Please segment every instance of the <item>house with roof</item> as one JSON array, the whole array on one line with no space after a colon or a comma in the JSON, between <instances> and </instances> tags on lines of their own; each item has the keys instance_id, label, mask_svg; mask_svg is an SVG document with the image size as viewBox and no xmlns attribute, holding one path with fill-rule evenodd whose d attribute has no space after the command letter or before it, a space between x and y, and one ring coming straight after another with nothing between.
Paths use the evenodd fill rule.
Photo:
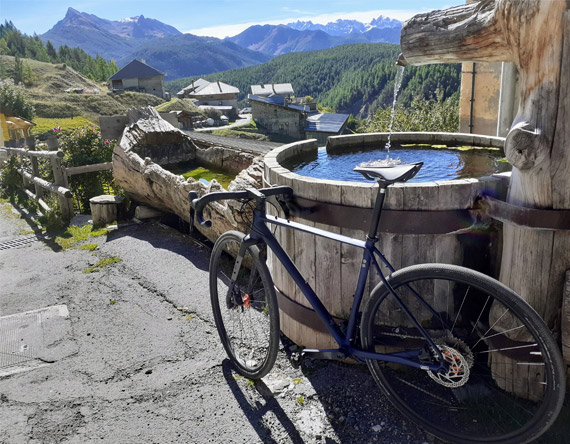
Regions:
<instances>
[{"instance_id":1,"label":"house with roof","mask_svg":"<svg viewBox=\"0 0 570 444\"><path fill-rule=\"evenodd\" d=\"M30 131L36 124L23 118L15 116L10 116L0 113L0 146L8 146L13 147L25 145L25 139L31 137Z\"/></svg>"},{"instance_id":2,"label":"house with roof","mask_svg":"<svg viewBox=\"0 0 570 444\"><path fill-rule=\"evenodd\" d=\"M224 115L230 118L237 118L237 112L239 89L235 87L219 81L211 82L201 78L194 81L189 85L177 93L177 98L188 98L198 100L195 104L202 109L213 108L218 110Z\"/></svg>"},{"instance_id":3,"label":"house with roof","mask_svg":"<svg viewBox=\"0 0 570 444\"><path fill-rule=\"evenodd\" d=\"M164 85L164 78L165 74L138 60L135 59L128 64L108 79L110 83L110 87L113 92L118 93L126 91L131 91L142 92L154 95L161 98L165 98Z\"/></svg>"},{"instance_id":4,"label":"house with roof","mask_svg":"<svg viewBox=\"0 0 570 444\"><path fill-rule=\"evenodd\" d=\"M313 110L311 106L295 103L282 96L261 97L254 95L248 96L251 107L253 120L267 132L273 134L279 134L296 139L316 138L320 145L325 145L328 137L332 135L340 135L345 131L349 116L348 114L322 113Z\"/></svg>"},{"instance_id":5,"label":"house with roof","mask_svg":"<svg viewBox=\"0 0 570 444\"><path fill-rule=\"evenodd\" d=\"M258 85L251 85L251 94L260 97L267 97L280 96L290 98L294 95L294 91L291 83L285 83L277 84L273 83L269 84L263 84Z\"/></svg>"}]
</instances>

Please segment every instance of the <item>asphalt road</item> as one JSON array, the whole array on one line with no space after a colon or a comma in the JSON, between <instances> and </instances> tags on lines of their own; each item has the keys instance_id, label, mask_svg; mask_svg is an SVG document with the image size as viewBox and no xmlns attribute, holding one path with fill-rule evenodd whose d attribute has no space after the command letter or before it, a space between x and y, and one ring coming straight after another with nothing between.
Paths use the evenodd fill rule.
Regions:
<instances>
[{"instance_id":1,"label":"asphalt road","mask_svg":"<svg viewBox=\"0 0 570 444\"><path fill-rule=\"evenodd\" d=\"M403 419L382 396L364 367L308 360L298 369L292 368L284 352L280 352L277 365L263 381L255 383L239 376L232 368L219 341L210 310L207 280L209 249L176 230L157 223L123 225L104 236L88 239L82 244L98 244L94 251L76 248L59 251L53 241L30 233L30 227L9 204L0 204L0 328L11 329L7 316L53 306L65 306L70 313L62 327L50 328L46 320L43 335L58 334L58 339L44 339L43 347L29 363L41 364L32 369L0 377L0 443L328 443L430 443L434 440ZM96 267L101 259L113 259L109 265Z\"/></svg>"}]
</instances>

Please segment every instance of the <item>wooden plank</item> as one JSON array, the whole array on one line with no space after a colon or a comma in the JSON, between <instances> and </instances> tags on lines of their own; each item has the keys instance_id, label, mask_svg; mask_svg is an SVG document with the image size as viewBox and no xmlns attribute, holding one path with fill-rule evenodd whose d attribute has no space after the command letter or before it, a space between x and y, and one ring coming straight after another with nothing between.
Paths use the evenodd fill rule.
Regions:
<instances>
[{"instance_id":1,"label":"wooden plank","mask_svg":"<svg viewBox=\"0 0 570 444\"><path fill-rule=\"evenodd\" d=\"M565 280L563 294L562 326L562 350L565 363L570 366L570 269L565 274Z\"/></svg>"}]
</instances>

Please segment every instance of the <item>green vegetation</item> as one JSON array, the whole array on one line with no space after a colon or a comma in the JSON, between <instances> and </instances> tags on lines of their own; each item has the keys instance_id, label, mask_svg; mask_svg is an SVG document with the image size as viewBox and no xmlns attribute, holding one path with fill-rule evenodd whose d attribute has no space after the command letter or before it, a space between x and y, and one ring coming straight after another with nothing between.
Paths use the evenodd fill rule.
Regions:
<instances>
[{"instance_id":1,"label":"green vegetation","mask_svg":"<svg viewBox=\"0 0 570 444\"><path fill-rule=\"evenodd\" d=\"M45 137L53 128L61 127L61 135L69 134L82 127L89 126L93 126L92 122L85 118L81 116L62 118L53 118L37 117L33 119L36 126L32 128L32 134L40 137L40 139Z\"/></svg>"},{"instance_id":2,"label":"green vegetation","mask_svg":"<svg viewBox=\"0 0 570 444\"><path fill-rule=\"evenodd\" d=\"M192 167L189 171L185 168L171 170L172 173L181 175L187 180L190 176L196 180L202 179L209 182L215 179L226 189L232 180L236 177L221 171L212 170L204 167Z\"/></svg>"},{"instance_id":3,"label":"green vegetation","mask_svg":"<svg viewBox=\"0 0 570 444\"><path fill-rule=\"evenodd\" d=\"M94 251L98 248L98 244L84 244L79 247L79 249L89 251Z\"/></svg>"},{"instance_id":4,"label":"green vegetation","mask_svg":"<svg viewBox=\"0 0 570 444\"><path fill-rule=\"evenodd\" d=\"M239 88L241 105L245 105L247 95L250 91L250 86L262 83L291 83L297 96L315 98L319 105L329 108L337 112L365 115L373 115L378 109L392 105L394 80L397 69L395 62L400 51L399 46L390 44L349 44L325 50L287 54L260 65L203 76L207 81L219 80ZM437 88L441 91L445 100L459 90L461 65L440 64L405 68L399 102L406 107L410 105L414 97L419 96L429 100ZM175 93L198 77L189 77L166 83L166 87Z\"/></svg>"},{"instance_id":5,"label":"green vegetation","mask_svg":"<svg viewBox=\"0 0 570 444\"><path fill-rule=\"evenodd\" d=\"M7 79L5 80L0 80L0 110L3 114L11 116L18 116L31 121L34 116L35 110L24 88L20 85L16 85L12 80Z\"/></svg>"},{"instance_id":6,"label":"green vegetation","mask_svg":"<svg viewBox=\"0 0 570 444\"><path fill-rule=\"evenodd\" d=\"M392 126L392 131L400 132L403 131L426 131L457 132L459 128L459 101L457 93L445 100L442 91L436 91L435 96L428 99L418 96L413 99L409 107L405 108L397 105L394 112L394 118ZM392 106L379 109L370 119L361 122L357 129L358 132L388 132L392 115Z\"/></svg>"},{"instance_id":7,"label":"green vegetation","mask_svg":"<svg viewBox=\"0 0 570 444\"><path fill-rule=\"evenodd\" d=\"M11 75L16 83L24 83L27 87L37 82L33 72L27 64L20 62L20 58L26 58L49 63L60 63L70 67L86 76L90 79L98 81L105 81L119 70L113 61L107 62L101 55L94 58L86 53L83 49L70 47L63 45L56 51L49 40L45 46L40 38L36 34L32 37L21 33L11 22L6 20L4 25L0 25L0 54L16 57L16 63Z\"/></svg>"},{"instance_id":8,"label":"green vegetation","mask_svg":"<svg viewBox=\"0 0 570 444\"><path fill-rule=\"evenodd\" d=\"M77 244L86 240L90 237L95 237L102 236L107 234L107 229L96 229L90 224L86 224L81 226L70 226L66 229L64 233L56 237L55 241L63 250L71 248Z\"/></svg>"},{"instance_id":9,"label":"green vegetation","mask_svg":"<svg viewBox=\"0 0 570 444\"><path fill-rule=\"evenodd\" d=\"M203 111L198 107L194 104L194 100L188 99L182 99L174 98L169 101L163 103L155 107L157 111L161 112L180 111L186 111L191 113L197 116L201 116L205 115Z\"/></svg>"},{"instance_id":10,"label":"green vegetation","mask_svg":"<svg viewBox=\"0 0 570 444\"><path fill-rule=\"evenodd\" d=\"M63 64L52 64L29 59L25 59L24 63L29 66L36 80L33 85L24 87L28 102L35 108L35 116L50 118L73 118L81 116L92 122L98 122L99 116L124 114L128 108L148 106L157 106L165 101L153 95L144 93L126 92L122 94L107 94L107 85L89 79L68 66ZM14 56L0 55L0 79L11 79L11 71L16 61ZM85 93L64 92L71 89L81 89ZM15 115L26 116L16 113Z\"/></svg>"},{"instance_id":11,"label":"green vegetation","mask_svg":"<svg viewBox=\"0 0 570 444\"><path fill-rule=\"evenodd\" d=\"M101 271L101 269L105 267L121 261L121 259L116 257L110 257L112 258L107 258L99 260L94 266L83 270L83 273L86 274ZM115 303L116 301L112 299L110 302L111 305Z\"/></svg>"},{"instance_id":12,"label":"green vegetation","mask_svg":"<svg viewBox=\"0 0 570 444\"><path fill-rule=\"evenodd\" d=\"M112 153L116 142L102 139L99 131L91 126L85 126L74 130L71 134L60 139L60 146L64 154L63 164L67 167L80 166L108 162L112 161ZM73 193L75 203L81 213L90 212L89 198L106 193L114 195L121 193L114 181L111 171L102 171L100 172L76 175L69 178L69 187Z\"/></svg>"}]
</instances>

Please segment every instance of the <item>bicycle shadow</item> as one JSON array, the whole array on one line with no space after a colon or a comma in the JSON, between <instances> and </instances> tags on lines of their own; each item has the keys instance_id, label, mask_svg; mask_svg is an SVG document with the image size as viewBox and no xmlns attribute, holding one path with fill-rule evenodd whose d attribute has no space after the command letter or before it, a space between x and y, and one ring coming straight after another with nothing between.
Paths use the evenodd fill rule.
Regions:
<instances>
[{"instance_id":1,"label":"bicycle shadow","mask_svg":"<svg viewBox=\"0 0 570 444\"><path fill-rule=\"evenodd\" d=\"M240 387L237 380L240 378L233 368L230 360L226 358L222 363L222 370L224 377L227 382L229 387L243 412L253 428L257 433L261 441L265 443L273 443L278 444L280 441L273 437L273 431L262 420L263 416L269 412L273 413L276 419L280 422L294 444L302 444L305 442L292 421L273 395L264 394L265 390L256 390L263 400L264 405L260 405L260 401L255 401L255 405L252 405ZM263 381L257 381L256 384L263 384Z\"/></svg>"}]
</instances>

